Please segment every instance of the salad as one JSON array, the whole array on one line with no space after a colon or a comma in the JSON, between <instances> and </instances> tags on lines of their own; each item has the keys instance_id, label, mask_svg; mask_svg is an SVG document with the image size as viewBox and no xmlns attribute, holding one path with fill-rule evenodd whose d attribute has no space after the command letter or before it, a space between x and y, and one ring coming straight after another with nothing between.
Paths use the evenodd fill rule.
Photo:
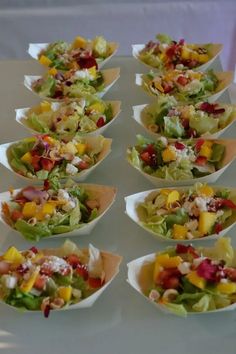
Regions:
<instances>
[{"instance_id":1,"label":"salad","mask_svg":"<svg viewBox=\"0 0 236 354\"><path fill-rule=\"evenodd\" d=\"M11 145L8 150L8 158L10 165L16 173L31 179L47 180L60 179L66 178L72 176L76 176L83 171L89 169L98 163L103 157L102 155L107 147L107 139L101 136L84 138L79 136L77 136L68 142L54 138L48 135L40 135L24 139Z\"/></svg>"},{"instance_id":2,"label":"salad","mask_svg":"<svg viewBox=\"0 0 236 354\"><path fill-rule=\"evenodd\" d=\"M54 134L64 138L68 136L73 136L78 133L90 133L95 131L109 123L113 119L114 115L112 104L101 100L95 97L90 99L77 101L61 102L63 103L43 101L37 106L27 110L24 117L25 124L30 128L37 132Z\"/></svg>"},{"instance_id":3,"label":"salad","mask_svg":"<svg viewBox=\"0 0 236 354\"><path fill-rule=\"evenodd\" d=\"M149 289L145 292L149 299L170 311L178 315L186 316L190 312L205 312L223 309L228 307L236 302L236 280L235 255L235 251L231 246L229 238L223 238L218 240L212 248L195 248L192 246L187 246L180 244L173 248L169 248L165 251L157 254L153 263L152 281Z\"/></svg>"},{"instance_id":4,"label":"salad","mask_svg":"<svg viewBox=\"0 0 236 354\"><path fill-rule=\"evenodd\" d=\"M98 69L98 64L103 62L107 58L113 54L116 48L114 48L114 43L110 43L102 36L97 36L91 40L86 39L80 36L76 36L72 43L60 40L49 44L38 54L38 59L41 64L47 67L55 67L56 69L66 71L72 69L88 69L94 66Z\"/></svg>"},{"instance_id":5,"label":"salad","mask_svg":"<svg viewBox=\"0 0 236 354\"><path fill-rule=\"evenodd\" d=\"M128 148L128 160L133 166L148 174L162 179L174 181L177 180L186 180L205 176L214 172L221 168L221 166L225 153L225 146L213 140L202 139L170 142L164 137L159 138L154 141L145 138L139 135L137 137L138 141L136 146Z\"/></svg>"},{"instance_id":6,"label":"salad","mask_svg":"<svg viewBox=\"0 0 236 354\"><path fill-rule=\"evenodd\" d=\"M145 109L146 118L145 125L149 131L171 138L182 138L199 137L208 134L214 134L223 129L232 122L235 111L233 105L218 103L211 104L205 101L189 105L178 105L174 97L160 97L157 102L152 104Z\"/></svg>"},{"instance_id":7,"label":"salad","mask_svg":"<svg viewBox=\"0 0 236 354\"><path fill-rule=\"evenodd\" d=\"M184 39L179 40L178 42L174 41L171 37L165 34L158 34L156 37L157 41L149 41L145 46L139 53L139 59L145 63L151 66L160 70L172 70L176 68L179 69L191 69L196 68L206 63L212 59L213 44L205 44L201 45L195 44L187 44Z\"/></svg>"},{"instance_id":8,"label":"salad","mask_svg":"<svg viewBox=\"0 0 236 354\"><path fill-rule=\"evenodd\" d=\"M50 183L47 179L42 187L28 186L16 192L12 191L10 200L2 203L2 211L3 219L12 227L21 233L23 237L30 241L38 241L42 238L49 237L56 234L66 233L83 227L99 216L101 207L100 203L101 195L94 193L94 189L82 185L80 186L71 181L67 181L64 187L57 183Z\"/></svg>"},{"instance_id":9,"label":"salad","mask_svg":"<svg viewBox=\"0 0 236 354\"><path fill-rule=\"evenodd\" d=\"M97 70L94 65L92 68L80 70L71 70L64 73L59 72L54 68L50 69L43 77L41 77L32 83L31 87L33 91L37 93L40 97L47 98L55 99L59 100L67 98L80 98L84 96L96 94L104 89L104 78L102 72Z\"/></svg>"},{"instance_id":10,"label":"salad","mask_svg":"<svg viewBox=\"0 0 236 354\"><path fill-rule=\"evenodd\" d=\"M18 308L33 311L42 311L47 318L51 310L56 310L71 306L80 302L91 295L104 285L106 275L104 269L103 255L98 249L90 244L88 250L81 250L71 241L67 240L59 249L38 250L35 246L29 249L21 252L12 246L0 257L0 299L9 305Z\"/></svg>"},{"instance_id":11,"label":"salad","mask_svg":"<svg viewBox=\"0 0 236 354\"><path fill-rule=\"evenodd\" d=\"M233 200L229 190L213 188L206 184L197 183L193 187L182 189L162 189L154 193L150 193L143 202L137 204L137 213L141 216L140 220L143 226L154 233L167 239L180 240L192 240L205 237L214 234L218 234L224 229L228 227L233 214L236 217L236 212L235 195Z\"/></svg>"},{"instance_id":12,"label":"salad","mask_svg":"<svg viewBox=\"0 0 236 354\"><path fill-rule=\"evenodd\" d=\"M142 75L142 86L149 92L153 95L158 96L163 96L170 95L175 97L178 101L183 102L193 102L206 99L215 93L218 87L220 82L212 69L206 72L196 72L192 70L178 70L176 69L162 74L157 74L150 72L146 75Z\"/></svg>"}]
</instances>

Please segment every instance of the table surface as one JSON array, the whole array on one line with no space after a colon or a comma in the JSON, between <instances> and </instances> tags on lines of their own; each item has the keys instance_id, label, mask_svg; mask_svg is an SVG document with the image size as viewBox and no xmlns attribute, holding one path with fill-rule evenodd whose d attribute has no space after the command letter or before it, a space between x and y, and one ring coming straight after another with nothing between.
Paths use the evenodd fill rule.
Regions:
<instances>
[{"instance_id":1,"label":"table surface","mask_svg":"<svg viewBox=\"0 0 236 354\"><path fill-rule=\"evenodd\" d=\"M123 255L123 260L119 274L95 304L89 309L71 311L53 312L47 320L41 313L21 313L0 304L0 345L1 353L34 354L50 353L55 354L69 353L94 354L131 354L154 353L176 354L181 353L195 354L203 352L208 354L235 353L235 332L236 312L229 312L214 314L195 315L184 319L159 312L130 287L126 281L127 273L126 262L165 247L167 243L160 243L132 222L125 214L124 196L153 188L151 184L129 166L125 159L126 148L135 142L135 134L144 132L132 118L132 105L142 104L150 102L151 98L133 83L135 72L145 72L145 67L128 57L117 57L112 59L107 67L121 67L121 78L104 98L122 100L122 112L116 122L107 129L105 136L113 138L112 152L87 180L87 182L111 185L118 187L118 194L115 202L110 210L94 229L91 234L73 238L79 244L84 247L90 242L101 249L105 249ZM9 142L29 135L25 129L15 122L14 108L28 107L40 101L23 86L23 74L39 74L43 71L37 62L29 61L0 61L0 78L1 116L0 143ZM1 225L0 247L2 251L12 244L21 249L29 247L28 243L6 227ZM10 186L21 187L23 182L0 165L0 191L6 191ZM236 166L234 162L217 182L222 185L236 186L234 176ZM42 241L39 246L57 247L62 240L52 239ZM236 136L236 128L234 127L225 133L226 138ZM227 102L229 98L226 92L221 100ZM217 62L214 67L219 70L221 64ZM230 233L233 237L235 229Z\"/></svg>"}]
</instances>

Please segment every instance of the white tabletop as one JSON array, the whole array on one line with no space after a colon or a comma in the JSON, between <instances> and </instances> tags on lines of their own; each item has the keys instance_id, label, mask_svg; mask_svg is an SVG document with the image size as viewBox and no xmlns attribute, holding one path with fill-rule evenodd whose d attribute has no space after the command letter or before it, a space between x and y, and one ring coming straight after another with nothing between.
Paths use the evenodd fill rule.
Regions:
<instances>
[{"instance_id":1,"label":"white tabletop","mask_svg":"<svg viewBox=\"0 0 236 354\"><path fill-rule=\"evenodd\" d=\"M124 196L154 187L129 166L125 159L125 151L127 146L135 142L135 134L144 132L132 118L132 105L148 103L151 99L147 95L134 85L134 73L146 70L132 58L118 57L112 60L108 67L121 67L121 78L104 99L122 99L122 113L116 122L107 130L105 136L113 138L112 152L109 156L88 179L87 182L118 186L118 193L116 202L90 235L75 237L74 240L82 246L86 246L89 242L100 248L121 254L123 258L120 273L92 308L74 311L52 312L47 320L41 313L28 314L19 312L0 304L0 349L2 354L40 354L44 353L57 354L122 354L162 353L167 354L196 354L200 353L213 354L235 354L236 341L235 330L236 312L214 314L196 315L184 319L161 313L134 291L126 282L127 270L126 263L136 257L154 252L167 245L157 241L131 221L124 213ZM0 143L16 140L27 135L27 131L15 122L14 109L29 106L38 102L37 97L25 89L23 83L23 74L40 74L42 70L38 63L30 61L0 61L0 104L1 116ZM0 246L2 251L12 244L21 249L32 246L1 224ZM23 182L0 165L0 191L6 191L10 186L21 187ZM235 171L236 164L234 162L217 183L236 187ZM61 241L55 239L41 241L39 246L57 246ZM236 136L236 127L227 132L224 136L231 137ZM221 100L228 101L227 92ZM234 228L231 232L232 239L234 236ZM216 66L219 70L219 61Z\"/></svg>"}]
</instances>

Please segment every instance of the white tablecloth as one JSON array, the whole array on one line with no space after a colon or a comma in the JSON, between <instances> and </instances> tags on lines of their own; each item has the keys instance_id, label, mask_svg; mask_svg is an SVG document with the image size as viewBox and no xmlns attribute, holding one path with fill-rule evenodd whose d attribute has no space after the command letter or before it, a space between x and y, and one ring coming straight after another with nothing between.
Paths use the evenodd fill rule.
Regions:
<instances>
[{"instance_id":1,"label":"white tablecloth","mask_svg":"<svg viewBox=\"0 0 236 354\"><path fill-rule=\"evenodd\" d=\"M57 6L63 4L62 0L43 0L39 1L27 0L20 1L12 0L1 0L0 5L0 59L27 58L26 50L29 42L46 42L61 39L70 40L78 34L91 38L97 34L102 34L108 39L120 42L119 55L131 55L131 43L143 43L154 37L156 33L162 32L170 34L177 39L184 38L191 42L219 42L224 44L224 49L221 58L223 69L234 69L236 54L236 30L235 26L236 0L200 1L169 1L143 2L136 0L129 3L122 2L104 3L104 0L99 0L94 3L77 4L81 1L69 0L64 2L64 6Z\"/></svg>"}]
</instances>

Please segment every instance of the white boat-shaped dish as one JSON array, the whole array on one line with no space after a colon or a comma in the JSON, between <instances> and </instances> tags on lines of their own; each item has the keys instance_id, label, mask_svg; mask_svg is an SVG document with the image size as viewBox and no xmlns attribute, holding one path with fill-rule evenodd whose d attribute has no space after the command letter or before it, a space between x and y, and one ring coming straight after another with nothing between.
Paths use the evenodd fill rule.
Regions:
<instances>
[{"instance_id":1,"label":"white boat-shaped dish","mask_svg":"<svg viewBox=\"0 0 236 354\"><path fill-rule=\"evenodd\" d=\"M129 157L131 151L128 147L127 159L131 166L138 170L139 172L155 186L161 188L159 187L186 186L191 185L197 182L210 184L216 182L217 180L225 171L231 164L234 160L236 156L236 140L232 139L222 140L224 139L214 139L214 142L225 145L226 150L225 155L222 162L222 167L218 170L210 174L205 176L192 179L182 180L167 180L157 177L151 175L145 172L141 169L133 165Z\"/></svg>"},{"instance_id":2,"label":"white boat-shaped dish","mask_svg":"<svg viewBox=\"0 0 236 354\"><path fill-rule=\"evenodd\" d=\"M36 178L29 178L20 174L19 174L11 167L9 159L10 159L10 155L9 157L11 147L15 144L20 142L20 140L0 145L0 163L17 176L24 179L26 181L33 183L42 183L42 180L39 179L35 177ZM112 139L104 138L103 148L99 154L97 163L90 167L90 168L83 170L75 175L71 176L66 177L68 178L70 177L73 179L78 182L84 181L93 170L106 158L111 151L111 147ZM94 139L98 138L100 136L92 136L88 137L84 137L88 143Z\"/></svg>"},{"instance_id":3,"label":"white boat-shaped dish","mask_svg":"<svg viewBox=\"0 0 236 354\"><path fill-rule=\"evenodd\" d=\"M133 106L133 117L136 122L144 128L146 132L152 136L153 138L157 138L161 136L164 136L159 133L156 133L148 129L148 114L147 112L150 105L148 104L142 104L144 105L139 105ZM223 129L221 129L214 133L207 133L202 135L202 137L207 138L216 139L221 135L229 128L233 125L236 119L236 105L233 105L229 104L229 106L233 106L235 111L231 114L230 121Z\"/></svg>"},{"instance_id":4,"label":"white boat-shaped dish","mask_svg":"<svg viewBox=\"0 0 236 354\"><path fill-rule=\"evenodd\" d=\"M30 56L34 59L39 60L39 57L40 53L46 49L50 43L30 43L27 51ZM101 61L97 61L98 67L100 69L115 55L118 49L119 45L117 42L109 42L109 46L111 51L111 55L108 56L108 57Z\"/></svg>"},{"instance_id":5,"label":"white boat-shaped dish","mask_svg":"<svg viewBox=\"0 0 236 354\"><path fill-rule=\"evenodd\" d=\"M221 44L211 44L210 55L210 60L205 63L193 69L193 70L198 71L204 71L209 68L209 67L215 60L219 55L221 52L223 48L223 45ZM132 45L132 53L133 57L150 69L156 70L158 71L159 69L148 64L141 60L140 57L139 53L145 48L145 44L136 44ZM197 44L200 46L206 46L206 44Z\"/></svg>"},{"instance_id":6,"label":"white boat-shaped dish","mask_svg":"<svg viewBox=\"0 0 236 354\"><path fill-rule=\"evenodd\" d=\"M182 243L187 242L189 243L201 241L214 240L219 238L223 236L230 231L230 230L236 223L236 211L232 210L232 214L223 225L223 230L216 234L211 234L211 235L199 238L195 238L190 240L186 239L178 239L168 238L160 234L153 231L144 225L142 220L144 219L143 213L141 211L138 207L141 203L151 200L157 195L159 194L162 188L160 189L155 189L142 192L131 195L125 197L126 207L126 214L139 226L159 240L169 242L178 243ZM236 203L236 188L230 188L230 199ZM185 187L177 188L171 187L173 188L167 188L171 190L188 191L191 187ZM214 186L213 189L218 191L227 189L226 187Z\"/></svg>"},{"instance_id":7,"label":"white boat-shaped dish","mask_svg":"<svg viewBox=\"0 0 236 354\"><path fill-rule=\"evenodd\" d=\"M120 68L113 68L111 69L106 69L101 71L102 74L104 79L104 89L101 91L96 93L96 96L102 98L115 83L119 78L120 76ZM41 76L24 75L24 86L36 95L41 98L50 101L61 101L64 99L71 99L67 97L63 97L62 99L56 99L44 96L42 96L35 92L32 87L32 84L39 79L43 77ZM83 97L82 93L79 97L70 98L74 100L74 99Z\"/></svg>"},{"instance_id":8,"label":"white boat-shaped dish","mask_svg":"<svg viewBox=\"0 0 236 354\"><path fill-rule=\"evenodd\" d=\"M83 133L81 133L81 135L94 136L103 134L103 133L116 119L121 111L120 106L121 108L121 101L104 101L108 104L111 104L113 113L113 117L112 118L108 123L101 127L91 132ZM31 128L27 121L29 111L31 111L31 114L34 109L34 107L30 107L26 108L16 109L16 118L15 116L16 121L27 129L34 134L41 133ZM51 102L51 106L53 107L53 111L59 109L62 103L60 102Z\"/></svg>"},{"instance_id":9,"label":"white boat-shaped dish","mask_svg":"<svg viewBox=\"0 0 236 354\"><path fill-rule=\"evenodd\" d=\"M44 238L44 240L50 238L72 237L77 236L90 234L99 220L101 219L114 203L117 191L115 187L106 186L93 184L79 184L88 194L91 199L95 199L99 203L98 216L91 221L85 224L81 225L81 227L69 232L57 234L52 235ZM2 212L2 207L4 202L9 203L12 198L9 191L7 192L0 193L0 221L7 226L12 230L18 234L23 237L20 232L7 223ZM22 189L18 189L14 191L14 194L18 194Z\"/></svg>"}]
</instances>

